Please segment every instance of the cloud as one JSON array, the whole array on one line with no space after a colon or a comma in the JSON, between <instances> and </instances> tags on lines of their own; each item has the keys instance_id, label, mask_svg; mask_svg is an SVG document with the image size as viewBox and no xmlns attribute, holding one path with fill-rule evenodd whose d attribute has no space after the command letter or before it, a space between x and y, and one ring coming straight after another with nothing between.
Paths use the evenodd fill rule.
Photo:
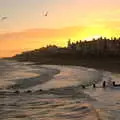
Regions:
<instances>
[{"instance_id":1,"label":"cloud","mask_svg":"<svg viewBox=\"0 0 120 120\"><path fill-rule=\"evenodd\" d=\"M50 38L63 37L67 37L74 36L76 33L76 31L82 31L83 29L83 27L65 27L67 28L55 29L31 29L20 32L16 32L8 33L0 34L0 40L2 39L7 39L5 40L13 39L11 40L15 39L17 40L19 38Z\"/></svg>"}]
</instances>

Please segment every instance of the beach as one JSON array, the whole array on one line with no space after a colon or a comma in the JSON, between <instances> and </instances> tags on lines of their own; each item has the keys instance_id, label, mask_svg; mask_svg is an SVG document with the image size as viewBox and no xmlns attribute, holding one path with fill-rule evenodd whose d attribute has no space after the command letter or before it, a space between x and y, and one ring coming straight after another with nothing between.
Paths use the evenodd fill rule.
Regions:
<instances>
[{"instance_id":1,"label":"beach","mask_svg":"<svg viewBox=\"0 0 120 120\"><path fill-rule=\"evenodd\" d=\"M79 66L65 65L40 65L29 62L20 62L5 60L0 60L0 91L0 120L120 120L120 88L106 87L108 88L102 88L102 82L110 79L119 83L120 74L116 73L109 72L102 70L98 70L91 68L83 67ZM86 87L84 90L80 85L85 85ZM96 84L96 88L93 88L92 85L94 83ZM15 93L18 89L21 93Z\"/></svg>"}]
</instances>

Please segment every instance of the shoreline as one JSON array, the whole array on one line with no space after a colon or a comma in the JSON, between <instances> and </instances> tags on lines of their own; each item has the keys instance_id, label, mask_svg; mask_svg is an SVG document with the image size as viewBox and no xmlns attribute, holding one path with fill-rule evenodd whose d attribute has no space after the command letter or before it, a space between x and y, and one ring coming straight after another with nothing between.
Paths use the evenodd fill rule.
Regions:
<instances>
[{"instance_id":1,"label":"shoreline","mask_svg":"<svg viewBox=\"0 0 120 120\"><path fill-rule=\"evenodd\" d=\"M28 63L26 62L30 63L26 65L34 65L32 66L37 65L58 65L69 66L73 66L84 67L89 69L90 68L94 69L98 71L106 72L110 72L115 74L119 74L120 72L119 64L120 62L116 60L112 59L114 60L110 60L106 59L105 61L105 58L102 62L102 59L87 59L83 58L85 59L82 58L78 60L76 59L69 59L71 60L66 59L62 59L58 58L60 59L54 59L56 61L52 61L54 60L52 59L47 61L41 62L41 60L37 60L36 62L35 58L33 62L33 60L25 61L27 60L16 60L14 59L15 61L20 62L24 62ZM17 84L20 82L18 80L18 83L16 83L14 87L16 88L17 86L20 87ZM60 72L60 70L57 70L57 74L61 73ZM23 84L24 82L26 80L23 80ZM40 75L38 78L39 80ZM13 59L8 59L11 60ZM33 79L35 78L30 78ZM23 86L22 88L24 88Z\"/></svg>"},{"instance_id":2,"label":"shoreline","mask_svg":"<svg viewBox=\"0 0 120 120\"><path fill-rule=\"evenodd\" d=\"M118 58L118 60L114 59L109 59L111 60L107 59L100 59L96 58L98 59L80 58L82 59L77 60L79 59L68 59L70 60L66 59L63 59L49 60L43 62L43 61L30 60L27 62L33 62L33 66L34 64L37 65L46 65L44 64L49 65L67 65L65 66L69 65L74 66L79 66L88 68L92 68L97 70L101 70L110 72L117 73L119 74L120 72L120 62ZM22 61L22 62L26 62L27 61ZM21 60L17 60L19 61L21 62Z\"/></svg>"},{"instance_id":3,"label":"shoreline","mask_svg":"<svg viewBox=\"0 0 120 120\"><path fill-rule=\"evenodd\" d=\"M49 81L56 75L60 73L60 70L51 68L51 69L45 67L41 67L38 69L42 68L47 70L46 71L45 73L44 70L40 73L38 70L38 76L26 78L22 78L21 80L21 78L16 80L17 81L13 84L6 86L6 89L16 90L20 89L23 90L21 89L26 90L29 88L31 88L37 85L43 84ZM31 65L33 64L29 64L27 65ZM31 68L32 70L32 65Z\"/></svg>"}]
</instances>

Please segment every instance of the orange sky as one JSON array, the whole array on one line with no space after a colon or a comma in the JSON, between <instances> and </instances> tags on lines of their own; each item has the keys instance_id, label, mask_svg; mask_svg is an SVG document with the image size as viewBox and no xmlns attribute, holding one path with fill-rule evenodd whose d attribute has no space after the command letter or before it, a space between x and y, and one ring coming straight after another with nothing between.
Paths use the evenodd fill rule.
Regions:
<instances>
[{"instance_id":1,"label":"orange sky","mask_svg":"<svg viewBox=\"0 0 120 120\"><path fill-rule=\"evenodd\" d=\"M115 37L120 37L120 10L119 6L120 4L120 0L86 0L82 1L78 0L38 0L29 0L29 2L25 0L20 1L18 0L1 0L0 2L0 6L1 16L5 16L9 17L4 21L0 20L0 57L3 57L15 55L16 53L20 53L22 51L34 49L39 48L45 46L49 44L55 44L61 46L66 46L67 42L69 38L73 41L78 40L82 40L86 39L89 40L90 38L102 36L110 37L117 36ZM43 16L43 11L48 11L48 15L47 17Z\"/></svg>"}]
</instances>

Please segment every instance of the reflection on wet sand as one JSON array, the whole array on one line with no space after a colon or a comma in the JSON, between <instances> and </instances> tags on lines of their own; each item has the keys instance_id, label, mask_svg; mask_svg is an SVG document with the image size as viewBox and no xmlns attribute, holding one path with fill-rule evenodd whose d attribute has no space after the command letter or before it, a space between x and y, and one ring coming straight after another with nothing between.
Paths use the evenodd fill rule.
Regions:
<instances>
[{"instance_id":1,"label":"reflection on wet sand","mask_svg":"<svg viewBox=\"0 0 120 120\"><path fill-rule=\"evenodd\" d=\"M30 119L41 120L39 119L46 120L68 120L80 120L78 119L85 120L90 120L90 119L94 120L98 120L99 118L99 116L97 112L93 106L87 103L83 102L84 101L84 98L81 93L81 97L83 100L76 99L70 98L72 97L66 98L68 97L64 98L64 96L59 97L58 95L50 94L43 94L36 93L32 94L21 94L17 95L17 96L12 94L7 95L2 98L2 96L0 96L2 101L3 98L4 100L4 104L0 104L2 111L0 111L0 119L2 120L17 119L15 120L24 119L22 120Z\"/></svg>"},{"instance_id":2,"label":"reflection on wet sand","mask_svg":"<svg viewBox=\"0 0 120 120\"><path fill-rule=\"evenodd\" d=\"M15 62L6 62L3 64L2 70L4 67L3 74L0 73L2 77L1 81L3 82L6 87L0 89L0 120L119 120L120 116L120 102L119 104L120 99L119 88L109 87L101 88L103 81L107 81L110 76L114 82L119 83L119 76L111 73L81 67L73 66L62 66L42 65L44 66L31 65L27 66L26 64ZM4 81L9 82L9 85L4 82ZM5 76L7 72L7 80ZM16 79L16 75L20 79ZM84 85L86 89L82 89ZM96 86L93 88L93 84Z\"/></svg>"}]
</instances>

